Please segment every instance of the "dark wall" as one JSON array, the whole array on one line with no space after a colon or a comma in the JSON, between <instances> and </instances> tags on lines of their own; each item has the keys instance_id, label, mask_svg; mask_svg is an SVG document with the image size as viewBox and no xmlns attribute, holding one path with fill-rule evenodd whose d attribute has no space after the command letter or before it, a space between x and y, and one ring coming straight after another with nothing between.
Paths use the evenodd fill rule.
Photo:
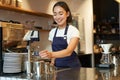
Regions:
<instances>
[{"instance_id":1,"label":"dark wall","mask_svg":"<svg viewBox=\"0 0 120 80\"><path fill-rule=\"evenodd\" d=\"M94 13L96 16L96 21L99 22L107 22L105 21L109 22L113 20L115 18L116 21L118 21L119 16L118 18L119 14L119 5L118 7L119 4L114 0L93 0L93 9Z\"/></svg>"},{"instance_id":2,"label":"dark wall","mask_svg":"<svg viewBox=\"0 0 120 80\"><path fill-rule=\"evenodd\" d=\"M78 57L81 63L82 67L92 67L92 60L91 62L92 58L92 54L82 54L78 55ZM94 64L96 68L99 63L100 65L100 60L102 56L102 54L100 53L98 54L94 54Z\"/></svg>"},{"instance_id":3,"label":"dark wall","mask_svg":"<svg viewBox=\"0 0 120 80\"><path fill-rule=\"evenodd\" d=\"M2 74L3 70L3 65L2 52L2 27L0 25L0 76Z\"/></svg>"}]
</instances>

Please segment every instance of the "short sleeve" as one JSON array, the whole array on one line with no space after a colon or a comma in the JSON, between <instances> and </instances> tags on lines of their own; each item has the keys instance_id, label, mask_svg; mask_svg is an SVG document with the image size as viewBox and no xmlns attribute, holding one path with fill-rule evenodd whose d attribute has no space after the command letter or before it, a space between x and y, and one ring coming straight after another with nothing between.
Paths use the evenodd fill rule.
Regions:
<instances>
[{"instance_id":1,"label":"short sleeve","mask_svg":"<svg viewBox=\"0 0 120 80\"><path fill-rule=\"evenodd\" d=\"M68 36L67 40L68 44L72 38L76 37L80 39L80 34L79 30L75 27L71 25L70 25L68 29L69 29L67 35Z\"/></svg>"},{"instance_id":2,"label":"short sleeve","mask_svg":"<svg viewBox=\"0 0 120 80\"><path fill-rule=\"evenodd\" d=\"M78 29L76 27L72 26L69 30L70 39L71 38L76 37L80 38L80 33Z\"/></svg>"},{"instance_id":3,"label":"short sleeve","mask_svg":"<svg viewBox=\"0 0 120 80\"><path fill-rule=\"evenodd\" d=\"M53 41L53 39L56 28L53 28L49 33L48 41L49 39L49 41Z\"/></svg>"}]
</instances>

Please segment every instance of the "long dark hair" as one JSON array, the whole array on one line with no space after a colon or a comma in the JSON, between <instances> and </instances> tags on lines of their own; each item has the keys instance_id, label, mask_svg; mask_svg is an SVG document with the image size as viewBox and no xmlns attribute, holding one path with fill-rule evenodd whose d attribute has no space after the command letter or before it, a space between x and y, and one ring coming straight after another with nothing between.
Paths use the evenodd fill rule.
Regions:
<instances>
[{"instance_id":1,"label":"long dark hair","mask_svg":"<svg viewBox=\"0 0 120 80\"><path fill-rule=\"evenodd\" d=\"M67 19L67 23L73 22L72 21L72 17L71 12L68 6L65 2L61 1L57 2L53 7L53 12L54 10L54 9L57 5L58 6L62 7L66 12L69 12L69 15Z\"/></svg>"}]
</instances>

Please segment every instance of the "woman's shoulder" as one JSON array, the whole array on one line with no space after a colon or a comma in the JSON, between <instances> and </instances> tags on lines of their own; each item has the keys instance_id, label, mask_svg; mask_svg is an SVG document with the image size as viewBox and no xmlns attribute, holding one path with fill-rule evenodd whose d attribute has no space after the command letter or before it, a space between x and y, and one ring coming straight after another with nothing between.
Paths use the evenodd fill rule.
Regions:
<instances>
[{"instance_id":1,"label":"woman's shoulder","mask_svg":"<svg viewBox=\"0 0 120 80\"><path fill-rule=\"evenodd\" d=\"M51 29L51 31L55 31L57 27L55 27Z\"/></svg>"},{"instance_id":2,"label":"woman's shoulder","mask_svg":"<svg viewBox=\"0 0 120 80\"><path fill-rule=\"evenodd\" d=\"M50 31L50 33L54 33L56 29L56 26L54 29L53 27Z\"/></svg>"},{"instance_id":3,"label":"woman's shoulder","mask_svg":"<svg viewBox=\"0 0 120 80\"><path fill-rule=\"evenodd\" d=\"M74 25L69 25L69 29L73 31L73 30L77 31L76 30L78 31L77 27L73 26Z\"/></svg>"}]
</instances>

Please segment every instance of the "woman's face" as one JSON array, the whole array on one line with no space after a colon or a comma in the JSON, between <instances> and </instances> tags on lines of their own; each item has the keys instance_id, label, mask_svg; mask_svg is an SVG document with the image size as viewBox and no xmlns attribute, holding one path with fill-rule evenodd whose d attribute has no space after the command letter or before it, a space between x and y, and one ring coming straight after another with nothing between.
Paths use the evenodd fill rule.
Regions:
<instances>
[{"instance_id":1,"label":"woman's face","mask_svg":"<svg viewBox=\"0 0 120 80\"><path fill-rule=\"evenodd\" d=\"M69 12L66 12L62 7L58 6L57 6L55 7L54 8L53 13L53 17L55 21L58 25L60 27L65 27L66 25L67 17L69 16Z\"/></svg>"}]
</instances>

